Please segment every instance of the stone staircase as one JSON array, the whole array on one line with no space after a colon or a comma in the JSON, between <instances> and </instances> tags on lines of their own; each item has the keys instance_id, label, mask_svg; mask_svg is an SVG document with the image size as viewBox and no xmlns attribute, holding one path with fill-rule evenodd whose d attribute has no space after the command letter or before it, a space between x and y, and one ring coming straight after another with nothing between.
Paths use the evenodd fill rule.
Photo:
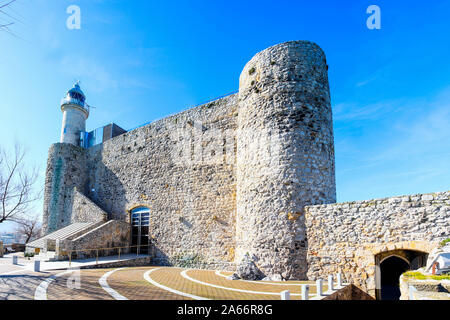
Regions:
<instances>
[{"instance_id":1,"label":"stone staircase","mask_svg":"<svg viewBox=\"0 0 450 320\"><path fill-rule=\"evenodd\" d=\"M36 247L40 249L39 255L39 259L43 261L47 261L53 259L55 255L55 250L56 240L70 240L88 232L103 223L103 221L98 221L94 222L76 222L38 239L27 244L26 247L26 252L30 253L35 251Z\"/></svg>"}]
</instances>

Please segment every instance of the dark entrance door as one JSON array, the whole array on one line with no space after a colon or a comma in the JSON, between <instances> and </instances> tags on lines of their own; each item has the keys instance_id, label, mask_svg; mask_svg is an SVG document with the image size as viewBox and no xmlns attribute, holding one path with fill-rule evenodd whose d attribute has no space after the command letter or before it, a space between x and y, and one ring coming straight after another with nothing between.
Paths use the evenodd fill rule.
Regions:
<instances>
[{"instance_id":1,"label":"dark entrance door","mask_svg":"<svg viewBox=\"0 0 450 320\"><path fill-rule=\"evenodd\" d=\"M406 271L410 268L410 264L403 259L396 256L390 256L384 260L380 263L381 285L381 300L399 300L400 296L399 279L402 273Z\"/></svg>"},{"instance_id":2,"label":"dark entrance door","mask_svg":"<svg viewBox=\"0 0 450 320\"><path fill-rule=\"evenodd\" d=\"M132 229L131 240L131 252L139 254L149 254L149 218L150 210L145 207L139 207L131 211L131 225Z\"/></svg>"}]
</instances>

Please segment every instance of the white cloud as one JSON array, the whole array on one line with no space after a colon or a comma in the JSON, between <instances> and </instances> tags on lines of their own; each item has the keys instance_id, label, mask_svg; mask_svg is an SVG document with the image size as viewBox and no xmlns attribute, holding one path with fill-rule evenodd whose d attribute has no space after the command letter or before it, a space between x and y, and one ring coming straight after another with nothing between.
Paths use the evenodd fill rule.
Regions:
<instances>
[{"instance_id":1,"label":"white cloud","mask_svg":"<svg viewBox=\"0 0 450 320\"><path fill-rule=\"evenodd\" d=\"M333 117L335 121L346 121L369 120L376 120L381 116L388 113L397 112L404 108L404 102L400 100L394 100L390 101L383 101L365 105L363 105L353 102L344 102L333 106Z\"/></svg>"}]
</instances>

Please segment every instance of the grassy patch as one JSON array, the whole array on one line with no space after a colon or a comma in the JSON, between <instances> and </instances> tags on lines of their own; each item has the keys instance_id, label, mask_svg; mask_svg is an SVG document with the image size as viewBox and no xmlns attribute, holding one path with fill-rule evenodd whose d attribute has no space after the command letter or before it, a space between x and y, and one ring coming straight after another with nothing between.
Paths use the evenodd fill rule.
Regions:
<instances>
[{"instance_id":1,"label":"grassy patch","mask_svg":"<svg viewBox=\"0 0 450 320\"><path fill-rule=\"evenodd\" d=\"M405 273L402 275L406 278L422 280L450 280L450 274L444 275L425 275L420 272L414 271L409 271Z\"/></svg>"},{"instance_id":2,"label":"grassy patch","mask_svg":"<svg viewBox=\"0 0 450 320\"><path fill-rule=\"evenodd\" d=\"M450 243L450 238L448 238L440 242L439 246L440 244L440 248L441 247L445 246L447 243Z\"/></svg>"}]
</instances>

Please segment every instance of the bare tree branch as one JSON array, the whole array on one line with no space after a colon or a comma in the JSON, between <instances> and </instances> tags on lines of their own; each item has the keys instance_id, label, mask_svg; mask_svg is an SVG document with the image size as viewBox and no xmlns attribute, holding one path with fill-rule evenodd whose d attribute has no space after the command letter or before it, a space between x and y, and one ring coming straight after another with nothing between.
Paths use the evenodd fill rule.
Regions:
<instances>
[{"instance_id":1,"label":"bare tree branch","mask_svg":"<svg viewBox=\"0 0 450 320\"><path fill-rule=\"evenodd\" d=\"M4 221L14 221L18 222L25 218L29 212L30 205L41 197L40 192L36 194L32 190L38 176L38 172L36 169L30 170L25 170L24 161L26 153L20 145L16 143L13 156L9 154L4 150L0 150L0 223Z\"/></svg>"},{"instance_id":2,"label":"bare tree branch","mask_svg":"<svg viewBox=\"0 0 450 320\"><path fill-rule=\"evenodd\" d=\"M8 6L12 3L16 1L17 0L11 0L11 1L5 4L1 5L0 4L0 8L3 8Z\"/></svg>"},{"instance_id":3,"label":"bare tree branch","mask_svg":"<svg viewBox=\"0 0 450 320\"><path fill-rule=\"evenodd\" d=\"M14 11L11 5L12 4L17 0L12 0L8 2L3 4L0 4L0 14L4 15L23 24L25 24L21 20L17 18L5 11L4 10L4 9L8 9ZM0 15L0 18L6 22L1 23L0 26L0 31L4 31L12 35L17 38L22 39L8 28L8 27L14 24L15 23L10 21L4 18Z\"/></svg>"},{"instance_id":4,"label":"bare tree branch","mask_svg":"<svg viewBox=\"0 0 450 320\"><path fill-rule=\"evenodd\" d=\"M39 237L40 237L41 229L41 224L37 216L34 216L36 217L25 219L21 219L17 221L18 225L16 228L15 232L24 237L25 239L25 243L27 243Z\"/></svg>"},{"instance_id":5,"label":"bare tree branch","mask_svg":"<svg viewBox=\"0 0 450 320\"><path fill-rule=\"evenodd\" d=\"M0 28L5 27L7 27L15 23L13 22L10 23L2 25L0 25Z\"/></svg>"}]
</instances>

